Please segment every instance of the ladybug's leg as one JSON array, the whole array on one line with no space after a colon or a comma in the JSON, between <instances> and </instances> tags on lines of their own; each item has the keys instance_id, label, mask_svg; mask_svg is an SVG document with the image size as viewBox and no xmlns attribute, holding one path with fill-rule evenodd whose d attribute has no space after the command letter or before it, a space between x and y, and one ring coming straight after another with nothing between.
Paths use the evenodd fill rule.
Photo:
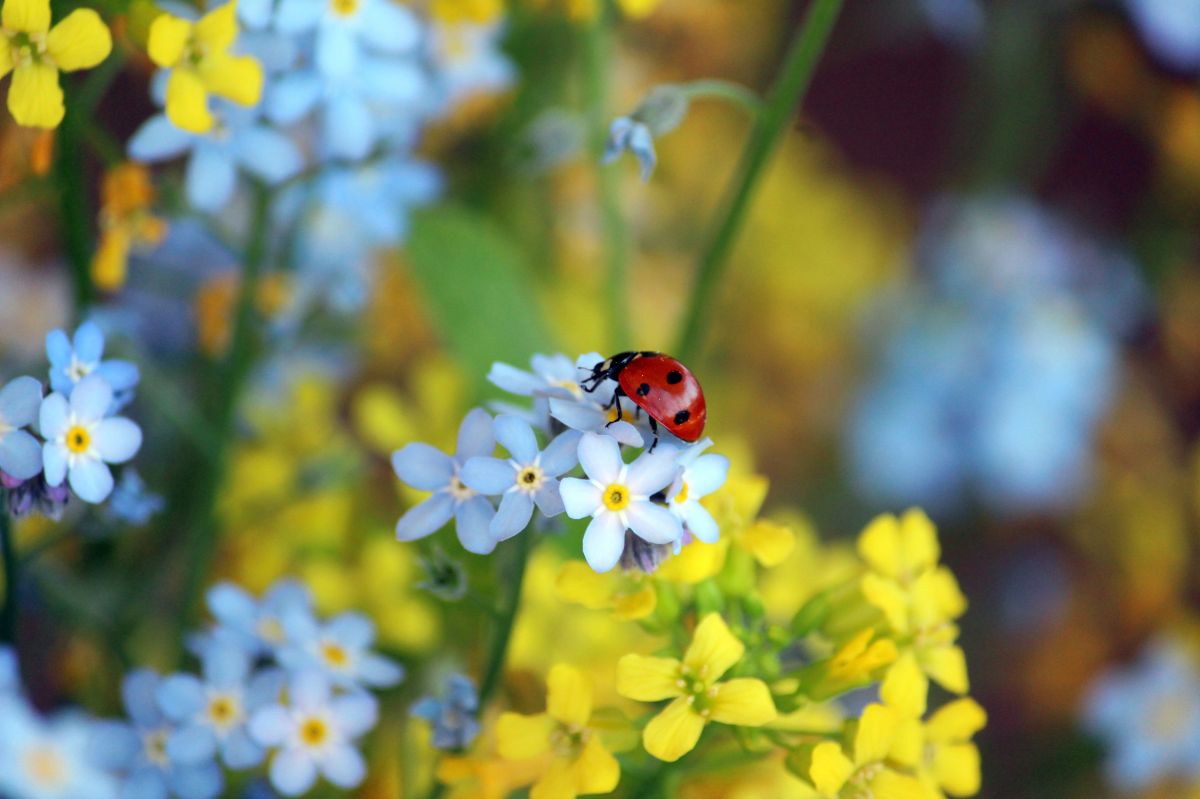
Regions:
<instances>
[{"instance_id":1,"label":"ladybug's leg","mask_svg":"<svg viewBox=\"0 0 1200 799\"><path fill-rule=\"evenodd\" d=\"M617 413L616 418L606 423L605 428L623 419L623 409L619 399L624 396L627 396L622 389L618 386L614 392L613 398L608 405L604 406L606 409L610 409L615 405Z\"/></svg>"},{"instance_id":2,"label":"ladybug's leg","mask_svg":"<svg viewBox=\"0 0 1200 799\"><path fill-rule=\"evenodd\" d=\"M659 441L658 430L658 423L653 417L648 415L650 429L653 435L653 440L648 452L652 454Z\"/></svg>"}]
</instances>

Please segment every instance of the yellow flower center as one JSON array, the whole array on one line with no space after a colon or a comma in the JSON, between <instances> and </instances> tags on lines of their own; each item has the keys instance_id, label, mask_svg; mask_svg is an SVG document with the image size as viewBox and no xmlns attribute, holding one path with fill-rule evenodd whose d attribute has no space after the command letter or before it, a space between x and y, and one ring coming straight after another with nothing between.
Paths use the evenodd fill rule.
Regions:
<instances>
[{"instance_id":1,"label":"yellow flower center","mask_svg":"<svg viewBox=\"0 0 1200 799\"><path fill-rule=\"evenodd\" d=\"M280 621L275 618L268 617L260 620L257 626L258 635L264 640L270 643L277 644L282 642L285 637L284 629Z\"/></svg>"},{"instance_id":2,"label":"yellow flower center","mask_svg":"<svg viewBox=\"0 0 1200 799\"><path fill-rule=\"evenodd\" d=\"M32 748L25 756L24 761L25 770L32 782L41 787L48 789L61 788L66 781L67 773L67 767L61 755L53 749L47 746L40 746Z\"/></svg>"},{"instance_id":3,"label":"yellow flower center","mask_svg":"<svg viewBox=\"0 0 1200 799\"><path fill-rule=\"evenodd\" d=\"M544 482L544 474L541 468L534 466L527 466L520 471L517 476L516 484L519 489L527 493L532 493L540 489Z\"/></svg>"},{"instance_id":4,"label":"yellow flower center","mask_svg":"<svg viewBox=\"0 0 1200 799\"><path fill-rule=\"evenodd\" d=\"M677 494L674 499L674 503L680 504L684 503L688 500L689 490L688 484L684 481L679 492Z\"/></svg>"},{"instance_id":5,"label":"yellow flower center","mask_svg":"<svg viewBox=\"0 0 1200 799\"><path fill-rule=\"evenodd\" d=\"M340 16L345 17L352 15L358 10L359 4L359 0L331 0L331 7L334 12Z\"/></svg>"},{"instance_id":6,"label":"yellow flower center","mask_svg":"<svg viewBox=\"0 0 1200 799\"><path fill-rule=\"evenodd\" d=\"M607 411L606 418L607 422L614 422L618 420L618 404L614 404L614 406Z\"/></svg>"},{"instance_id":7,"label":"yellow flower center","mask_svg":"<svg viewBox=\"0 0 1200 799\"><path fill-rule=\"evenodd\" d=\"M301 743L309 747L321 747L329 737L329 728L325 720L317 717L310 717L301 723L299 730L299 736Z\"/></svg>"},{"instance_id":8,"label":"yellow flower center","mask_svg":"<svg viewBox=\"0 0 1200 799\"><path fill-rule=\"evenodd\" d=\"M240 704L235 697L227 695L218 695L211 698L207 710L207 714L212 725L220 729L225 729L234 726L242 717Z\"/></svg>"},{"instance_id":9,"label":"yellow flower center","mask_svg":"<svg viewBox=\"0 0 1200 799\"><path fill-rule=\"evenodd\" d=\"M460 502L465 501L475 496L476 492L472 489L464 484L456 474L451 479L448 490L450 494L455 500Z\"/></svg>"},{"instance_id":10,"label":"yellow flower center","mask_svg":"<svg viewBox=\"0 0 1200 799\"><path fill-rule=\"evenodd\" d=\"M18 31L8 35L8 42L14 67L27 66L34 63L44 62L53 65L46 51L46 33L31 33Z\"/></svg>"},{"instance_id":11,"label":"yellow flower center","mask_svg":"<svg viewBox=\"0 0 1200 799\"><path fill-rule=\"evenodd\" d=\"M169 765L169 759L166 752L166 744L168 735L166 730L159 730L148 733L144 738L144 752L147 760L156 766L165 767Z\"/></svg>"},{"instance_id":12,"label":"yellow flower center","mask_svg":"<svg viewBox=\"0 0 1200 799\"><path fill-rule=\"evenodd\" d=\"M324 642L320 649L321 655L327 664L336 669L342 669L349 665L350 661L349 653L339 644L332 642Z\"/></svg>"},{"instance_id":13,"label":"yellow flower center","mask_svg":"<svg viewBox=\"0 0 1200 799\"><path fill-rule=\"evenodd\" d=\"M80 425L75 425L67 430L65 437L65 444L68 450L73 454L83 454L89 451L91 444L91 435L88 429Z\"/></svg>"},{"instance_id":14,"label":"yellow flower center","mask_svg":"<svg viewBox=\"0 0 1200 799\"><path fill-rule=\"evenodd\" d=\"M565 379L552 381L552 385L562 388L568 391L577 398L581 398L583 394L582 387L576 381Z\"/></svg>"},{"instance_id":15,"label":"yellow flower center","mask_svg":"<svg viewBox=\"0 0 1200 799\"><path fill-rule=\"evenodd\" d=\"M630 503L630 492L626 486L619 484L612 484L605 489L603 495L603 502L606 508L611 511L621 511L628 507Z\"/></svg>"}]
</instances>

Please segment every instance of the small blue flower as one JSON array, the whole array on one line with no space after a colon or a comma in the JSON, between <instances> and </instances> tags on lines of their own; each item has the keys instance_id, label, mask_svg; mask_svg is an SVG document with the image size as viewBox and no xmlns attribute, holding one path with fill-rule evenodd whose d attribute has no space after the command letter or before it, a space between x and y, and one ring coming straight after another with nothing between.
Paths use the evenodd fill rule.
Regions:
<instances>
[{"instance_id":1,"label":"small blue flower","mask_svg":"<svg viewBox=\"0 0 1200 799\"><path fill-rule=\"evenodd\" d=\"M114 482L107 464L119 464L130 460L141 447L142 432L135 423L125 418L108 416L113 406L113 393L107 381L100 375L91 375L82 379L70 392L69 398L60 393L53 393L44 399L39 410L39 428L44 439L43 458L46 483L51 486L60 486L66 478L73 492L83 501L95 504L103 501L112 491Z\"/></svg>"},{"instance_id":2,"label":"small blue flower","mask_svg":"<svg viewBox=\"0 0 1200 799\"><path fill-rule=\"evenodd\" d=\"M680 450L676 459L682 470L675 482L667 491L668 508L683 522L687 531L705 543L716 543L720 534L719 527L709 511L700 503L701 499L717 490L725 483L730 465L729 459L722 455L704 452L712 443L709 438Z\"/></svg>"},{"instance_id":3,"label":"small blue flower","mask_svg":"<svg viewBox=\"0 0 1200 799\"><path fill-rule=\"evenodd\" d=\"M515 72L513 65L503 52L502 41L505 29L501 22L481 25L468 23L443 24L435 23L432 30L431 53L435 74L442 97L443 112L447 112L460 102L474 95L503 91L513 83Z\"/></svg>"},{"instance_id":4,"label":"small blue flower","mask_svg":"<svg viewBox=\"0 0 1200 799\"><path fill-rule=\"evenodd\" d=\"M654 145L654 140L650 130L646 125L629 117L619 117L611 123L602 162L606 164L613 162L624 152L631 152L639 163L641 180L648 183L657 161Z\"/></svg>"},{"instance_id":5,"label":"small blue flower","mask_svg":"<svg viewBox=\"0 0 1200 799\"><path fill-rule=\"evenodd\" d=\"M163 497L148 491L144 482L136 470L132 468L125 468L119 478L107 505L108 511L113 518L135 526L144 526L151 518L162 510L165 504Z\"/></svg>"},{"instance_id":6,"label":"small blue flower","mask_svg":"<svg viewBox=\"0 0 1200 799\"><path fill-rule=\"evenodd\" d=\"M398 663L371 650L375 637L375 624L364 614L347 611L322 624L307 614L291 614L284 620L289 643L278 652L279 663L291 671L314 670L320 672L337 687L347 689L359 687L380 688L393 686L404 678L404 669Z\"/></svg>"},{"instance_id":7,"label":"small blue flower","mask_svg":"<svg viewBox=\"0 0 1200 799\"><path fill-rule=\"evenodd\" d=\"M280 0L275 16L275 29L286 35L298 35L316 31L314 62L326 74L349 74L360 68L359 60L364 50L390 54L413 53L420 44L423 35L420 22L410 9L385 0Z\"/></svg>"},{"instance_id":8,"label":"small blue flower","mask_svg":"<svg viewBox=\"0 0 1200 799\"><path fill-rule=\"evenodd\" d=\"M396 534L400 541L412 541L428 536L445 525L451 518L455 518L458 537L465 549L476 554L487 554L494 550L497 540L490 534L490 526L495 510L491 503L460 479L460 470L470 458L491 455L495 446L492 417L480 408L467 413L459 429L456 454L452 457L425 443L411 443L392 455L393 468L400 479L414 488L434 492L433 496L408 510L397 523Z\"/></svg>"},{"instance_id":9,"label":"small blue flower","mask_svg":"<svg viewBox=\"0 0 1200 799\"><path fill-rule=\"evenodd\" d=\"M46 349L50 365L50 384L53 391L68 395L83 378L95 373L104 378L112 389L114 402L111 412L118 411L132 399L134 390L139 380L139 372L136 365L127 361L110 359L102 361L105 344L105 336L99 326L92 322L85 322L76 330L73 339L69 339L64 331L56 329L47 334Z\"/></svg>"},{"instance_id":10,"label":"small blue flower","mask_svg":"<svg viewBox=\"0 0 1200 799\"><path fill-rule=\"evenodd\" d=\"M568 356L561 354L546 355L536 354L531 357L531 372L500 362L494 362L487 376L489 381L506 392L520 396L533 397L557 397L569 400L584 398L584 392L579 380L588 373L593 365L604 359L597 353L588 353L573 362Z\"/></svg>"},{"instance_id":11,"label":"small blue flower","mask_svg":"<svg viewBox=\"0 0 1200 799\"><path fill-rule=\"evenodd\" d=\"M477 689L472 680L463 674L451 674L446 681L444 693L441 697L426 696L418 700L411 708L411 715L428 721L432 726L432 743L435 748L446 750L463 750L470 746L480 732L480 725L477 717L479 706Z\"/></svg>"},{"instance_id":12,"label":"small blue flower","mask_svg":"<svg viewBox=\"0 0 1200 799\"><path fill-rule=\"evenodd\" d=\"M563 511L558 478L578 464L577 451L581 433L573 430L565 431L548 444L544 451L540 451L535 433L527 422L515 416L501 415L494 420L495 439L511 454L507 459L482 456L472 458L462 467L461 480L470 488L489 496L502 496L499 507L489 526L489 532L497 541L506 540L528 527L535 503L545 516L552 517Z\"/></svg>"},{"instance_id":13,"label":"small blue flower","mask_svg":"<svg viewBox=\"0 0 1200 799\"><path fill-rule=\"evenodd\" d=\"M299 582L291 579L277 580L259 600L237 585L227 582L219 583L208 590L206 597L208 607L218 625L206 636L202 636L194 648L202 658L206 649L224 639L233 640L251 656L274 656L278 649L288 643L285 619L296 617L312 617L312 598L307 588Z\"/></svg>"},{"instance_id":14,"label":"small blue flower","mask_svg":"<svg viewBox=\"0 0 1200 799\"><path fill-rule=\"evenodd\" d=\"M164 713L157 698L162 682L157 674L145 669L133 671L122 682L122 694L129 722L114 721L102 722L103 733L98 736L105 760L125 775L120 799L165 799L168 795L186 799L214 799L223 789L222 773L212 758L191 757L195 753L184 750L180 759L172 753L170 743L177 728Z\"/></svg>"},{"instance_id":15,"label":"small blue flower","mask_svg":"<svg viewBox=\"0 0 1200 799\"><path fill-rule=\"evenodd\" d=\"M298 796L309 791L321 775L338 788L351 789L361 784L366 775L366 763L353 742L375 726L378 716L377 700L365 692L335 693L329 680L319 672L303 671L294 676L287 690L288 704L275 704L257 711L251 719L250 733L261 746L274 750L269 767L269 778L275 789L285 796Z\"/></svg>"},{"instance_id":16,"label":"small blue flower","mask_svg":"<svg viewBox=\"0 0 1200 799\"><path fill-rule=\"evenodd\" d=\"M1196 653L1181 641L1165 637L1152 641L1132 668L1107 673L1094 683L1085 700L1083 719L1088 729L1103 740L1110 749L1105 771L1117 789L1131 792L1150 787L1167 778L1194 780L1200 776L1200 671L1196 663Z\"/></svg>"},{"instance_id":17,"label":"small blue flower","mask_svg":"<svg viewBox=\"0 0 1200 799\"><path fill-rule=\"evenodd\" d=\"M249 719L256 710L277 701L286 679L284 672L278 669L268 669L252 674L252 662L247 653L231 641L224 641L207 648L202 659L203 680L191 674L177 674L166 677L159 685L156 696L165 716L178 726L170 735L166 744L168 756L179 762L192 763L209 762L218 752L229 769L241 770L257 766L265 756L264 750L250 738L247 728Z\"/></svg>"},{"instance_id":18,"label":"small blue flower","mask_svg":"<svg viewBox=\"0 0 1200 799\"><path fill-rule=\"evenodd\" d=\"M186 194L191 205L200 211L215 212L224 207L233 196L237 185L237 175L239 168L269 185L276 185L299 173L304 163L303 155L292 140L260 121L256 109L245 109L229 103L219 103L215 105L218 122L213 130L203 134L187 132L176 127L162 114L151 117L135 133L128 145L129 156L134 160L149 163L171 160L189 154L186 172Z\"/></svg>"},{"instance_id":19,"label":"small blue flower","mask_svg":"<svg viewBox=\"0 0 1200 799\"><path fill-rule=\"evenodd\" d=\"M15 697L6 701L0 696L0 795L17 799L116 799L119 795L116 777L104 770L98 747L98 729L93 721L78 713L64 713L44 721L23 701Z\"/></svg>"},{"instance_id":20,"label":"small blue flower","mask_svg":"<svg viewBox=\"0 0 1200 799\"><path fill-rule=\"evenodd\" d=\"M24 428L34 423L42 400L42 385L33 377L17 377L0 389L0 470L13 478L23 481L32 478L42 470L41 447L35 438Z\"/></svg>"}]
</instances>

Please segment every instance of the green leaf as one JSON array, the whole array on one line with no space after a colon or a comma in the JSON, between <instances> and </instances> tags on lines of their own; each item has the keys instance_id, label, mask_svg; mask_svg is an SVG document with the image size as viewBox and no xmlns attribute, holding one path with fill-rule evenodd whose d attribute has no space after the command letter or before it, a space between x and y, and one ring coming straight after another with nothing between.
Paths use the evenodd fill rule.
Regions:
<instances>
[{"instance_id":1,"label":"green leaf","mask_svg":"<svg viewBox=\"0 0 1200 799\"><path fill-rule=\"evenodd\" d=\"M426 303L446 345L457 355L476 383L481 383L494 360L524 366L532 353L550 351L555 348L533 290L534 279L519 248L501 228L479 213L459 207L443 206L416 213L407 250L410 272L425 295Z\"/></svg>"}]
</instances>

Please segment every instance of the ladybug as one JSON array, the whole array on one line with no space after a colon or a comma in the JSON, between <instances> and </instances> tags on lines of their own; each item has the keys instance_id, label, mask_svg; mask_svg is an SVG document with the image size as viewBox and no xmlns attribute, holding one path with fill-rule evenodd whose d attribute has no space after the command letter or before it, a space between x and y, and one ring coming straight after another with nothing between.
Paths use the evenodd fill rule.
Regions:
<instances>
[{"instance_id":1,"label":"ladybug","mask_svg":"<svg viewBox=\"0 0 1200 799\"><path fill-rule=\"evenodd\" d=\"M621 352L595 365L589 375L580 382L585 391L594 392L604 380L612 378L618 384L612 400L606 408L616 405L617 415L615 421L622 419L621 397L626 397L648 415L654 438L650 451L657 445L659 423L682 441L691 443L700 439L706 422L706 402L699 382L688 368L676 359L658 352Z\"/></svg>"}]
</instances>

